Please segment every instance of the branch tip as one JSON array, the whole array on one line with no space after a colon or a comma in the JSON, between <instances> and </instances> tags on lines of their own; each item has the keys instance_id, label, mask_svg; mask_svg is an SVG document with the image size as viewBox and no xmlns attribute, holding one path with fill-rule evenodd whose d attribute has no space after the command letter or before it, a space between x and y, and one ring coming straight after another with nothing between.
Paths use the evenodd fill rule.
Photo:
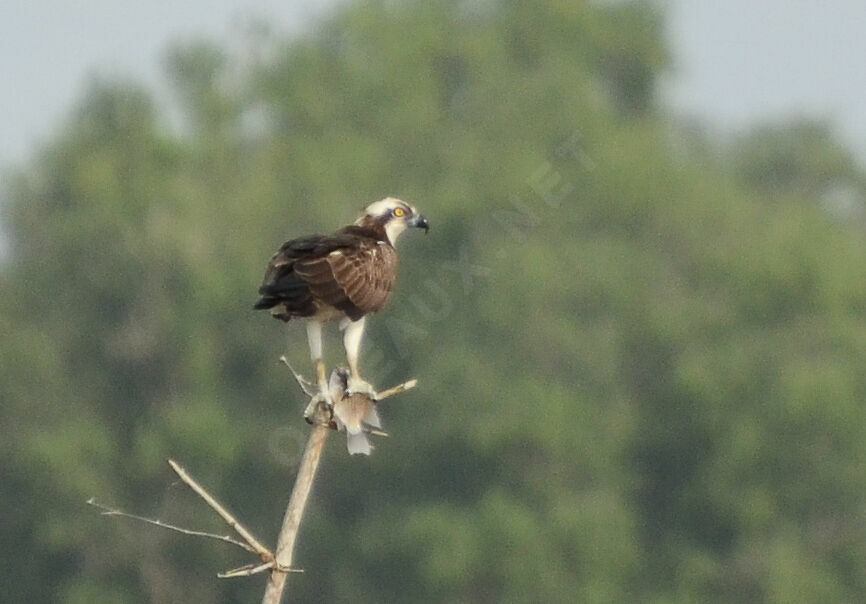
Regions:
<instances>
[{"instance_id":1,"label":"branch tip","mask_svg":"<svg viewBox=\"0 0 866 604\"><path fill-rule=\"evenodd\" d=\"M234 539L227 535L219 535L202 531L194 530L176 526L159 520L133 514L98 503L93 496L86 502L100 510L100 515L107 516L114 516L126 518L134 520L183 534L202 537L222 541L234 545L254 554L262 555L248 544Z\"/></svg>"},{"instance_id":2,"label":"branch tip","mask_svg":"<svg viewBox=\"0 0 866 604\"><path fill-rule=\"evenodd\" d=\"M280 355L279 361L286 365L292 373L295 379L305 394L311 397L317 395L318 389L313 383L297 372L289 362L285 355Z\"/></svg>"},{"instance_id":3,"label":"branch tip","mask_svg":"<svg viewBox=\"0 0 866 604\"><path fill-rule=\"evenodd\" d=\"M376 394L377 401L379 401L401 393L413 388L417 385L418 381L417 379L411 379L403 383L380 392Z\"/></svg>"}]
</instances>

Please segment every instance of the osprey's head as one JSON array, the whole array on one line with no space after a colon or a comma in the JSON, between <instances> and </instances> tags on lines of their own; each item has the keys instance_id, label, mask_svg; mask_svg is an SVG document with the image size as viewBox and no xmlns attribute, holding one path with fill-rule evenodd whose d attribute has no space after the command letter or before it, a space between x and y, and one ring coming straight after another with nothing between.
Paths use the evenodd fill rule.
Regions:
<instances>
[{"instance_id":1,"label":"osprey's head","mask_svg":"<svg viewBox=\"0 0 866 604\"><path fill-rule=\"evenodd\" d=\"M382 225L390 242L394 244L401 233L408 227L423 228L426 233L429 229L429 221L411 205L397 198L389 197L379 201L369 204L358 219L355 224L360 225L372 221Z\"/></svg>"}]
</instances>

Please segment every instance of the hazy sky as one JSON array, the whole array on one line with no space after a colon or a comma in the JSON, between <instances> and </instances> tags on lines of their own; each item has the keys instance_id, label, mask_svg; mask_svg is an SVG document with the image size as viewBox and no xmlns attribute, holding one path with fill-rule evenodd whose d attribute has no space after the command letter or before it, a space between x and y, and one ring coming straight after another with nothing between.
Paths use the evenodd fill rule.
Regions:
<instances>
[{"instance_id":1,"label":"hazy sky","mask_svg":"<svg viewBox=\"0 0 866 604\"><path fill-rule=\"evenodd\" d=\"M758 119L785 114L809 114L832 118L845 139L866 159L866 0L831 0L821 3L798 0L668 0L670 40L677 68L666 90L671 105L684 112L700 116L723 132L741 128ZM201 35L225 36L238 31L239 23L252 16L265 16L280 31L301 31L311 17L336 0L314 2L299 0L74 0L2 0L0 8L0 166L24 161L37 145L49 137L80 94L90 74L119 75L159 83L162 53L173 40Z\"/></svg>"},{"instance_id":2,"label":"hazy sky","mask_svg":"<svg viewBox=\"0 0 866 604\"><path fill-rule=\"evenodd\" d=\"M669 30L677 68L666 92L673 106L701 116L724 130L740 129L756 120L803 114L829 118L836 124L839 133L866 161L866 0L829 0L821 3L802 0L671 0Z\"/></svg>"}]
</instances>

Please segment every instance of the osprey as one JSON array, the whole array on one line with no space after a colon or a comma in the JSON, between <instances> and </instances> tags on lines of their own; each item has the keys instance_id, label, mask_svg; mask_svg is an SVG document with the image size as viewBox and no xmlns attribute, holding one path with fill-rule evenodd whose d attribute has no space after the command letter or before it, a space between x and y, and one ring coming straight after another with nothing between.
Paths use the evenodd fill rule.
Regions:
<instances>
[{"instance_id":1,"label":"osprey","mask_svg":"<svg viewBox=\"0 0 866 604\"><path fill-rule=\"evenodd\" d=\"M389 197L368 205L355 222L328 236L314 235L291 240L283 244L268 264L254 309L270 309L273 316L283 321L300 318L305 320L311 359L315 363L320 395L332 408L322 351L322 327L325 322L339 320L349 369L346 394L363 393L375 400L375 389L361 378L358 369L358 358L366 315L381 310L390 299L397 272L397 256L394 245L400 234L409 226L429 230L429 222L414 207L396 198ZM334 415L339 415L339 405Z\"/></svg>"}]
</instances>

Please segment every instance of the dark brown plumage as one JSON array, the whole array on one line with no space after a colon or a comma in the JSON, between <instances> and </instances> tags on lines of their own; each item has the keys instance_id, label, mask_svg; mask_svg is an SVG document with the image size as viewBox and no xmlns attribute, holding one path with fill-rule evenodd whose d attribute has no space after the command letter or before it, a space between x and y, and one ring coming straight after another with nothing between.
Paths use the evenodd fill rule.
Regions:
<instances>
[{"instance_id":1,"label":"dark brown plumage","mask_svg":"<svg viewBox=\"0 0 866 604\"><path fill-rule=\"evenodd\" d=\"M262 285L259 290L261 296L253 308L270 309L276 318L287 321L294 317L309 317L327 315L330 307L341 312L354 321L369 313L382 309L390 299L397 271L397 255L381 223L371 219L356 225L346 226L330 236L314 235L285 242L269 262ZM321 316L325 320L338 317Z\"/></svg>"}]
</instances>

